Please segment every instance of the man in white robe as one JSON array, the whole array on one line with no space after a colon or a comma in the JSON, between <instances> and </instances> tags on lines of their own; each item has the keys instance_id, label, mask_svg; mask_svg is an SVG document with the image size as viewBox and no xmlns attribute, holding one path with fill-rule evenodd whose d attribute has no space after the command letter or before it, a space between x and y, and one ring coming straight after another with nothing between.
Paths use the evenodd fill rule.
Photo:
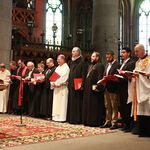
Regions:
<instances>
[{"instance_id":1,"label":"man in white robe","mask_svg":"<svg viewBox=\"0 0 150 150\"><path fill-rule=\"evenodd\" d=\"M68 92L67 81L69 76L69 72L70 70L68 66L65 62L65 56L61 54L57 57L57 61L59 66L56 68L55 72L60 76L55 82L51 82L51 86L54 88L53 99L52 116L52 120L57 121L63 122L66 121L67 108L68 98Z\"/></svg>"},{"instance_id":2,"label":"man in white robe","mask_svg":"<svg viewBox=\"0 0 150 150\"><path fill-rule=\"evenodd\" d=\"M10 75L10 71L6 69L4 64L2 62L0 65L0 80L2 80L4 85L6 88L5 89L0 91L0 112L2 113L6 113L7 109L8 100L9 96L9 89Z\"/></svg>"},{"instance_id":3,"label":"man in white robe","mask_svg":"<svg viewBox=\"0 0 150 150\"><path fill-rule=\"evenodd\" d=\"M135 55L139 58L136 64L134 71L137 75L132 80L131 86L132 90L130 90L129 94L130 100L133 99L133 112L132 110L135 120L136 118L135 114L136 115L138 116L139 131L139 135L140 137L144 136L145 137L150 136L150 56L146 56L148 55L145 53L144 47L142 44L138 44L135 48ZM136 90L133 89L135 88Z\"/></svg>"}]
</instances>

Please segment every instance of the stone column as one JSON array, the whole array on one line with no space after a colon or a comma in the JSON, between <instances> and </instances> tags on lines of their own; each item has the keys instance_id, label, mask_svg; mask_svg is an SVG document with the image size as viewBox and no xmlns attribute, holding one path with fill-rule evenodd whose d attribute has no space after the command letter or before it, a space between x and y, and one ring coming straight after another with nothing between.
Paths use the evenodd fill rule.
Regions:
<instances>
[{"instance_id":1,"label":"stone column","mask_svg":"<svg viewBox=\"0 0 150 150\"><path fill-rule=\"evenodd\" d=\"M12 1L10 0L0 0L0 62L2 62L6 64L6 66L8 65L11 58L10 59L11 55L11 38L12 22Z\"/></svg>"},{"instance_id":2,"label":"stone column","mask_svg":"<svg viewBox=\"0 0 150 150\"><path fill-rule=\"evenodd\" d=\"M92 23L93 32L92 36L93 42L93 46L101 53L102 57L102 61L106 62L105 61L105 54L107 50L113 50L115 53L116 58L118 58L118 38L119 20L119 14L118 10L119 6L119 0L93 0L93 25Z\"/></svg>"},{"instance_id":3,"label":"stone column","mask_svg":"<svg viewBox=\"0 0 150 150\"><path fill-rule=\"evenodd\" d=\"M45 21L46 17L45 19L46 15L45 17L46 13L46 0L37 0L35 4L35 22L34 35L37 40L38 38L41 39L41 33L42 33L44 32L45 34Z\"/></svg>"}]
</instances>

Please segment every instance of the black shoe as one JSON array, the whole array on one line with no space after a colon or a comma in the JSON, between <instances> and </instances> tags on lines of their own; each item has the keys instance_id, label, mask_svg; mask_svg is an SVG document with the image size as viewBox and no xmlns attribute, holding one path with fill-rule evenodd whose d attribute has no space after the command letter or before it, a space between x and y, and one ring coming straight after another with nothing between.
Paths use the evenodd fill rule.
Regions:
<instances>
[{"instance_id":1,"label":"black shoe","mask_svg":"<svg viewBox=\"0 0 150 150\"><path fill-rule=\"evenodd\" d=\"M126 133L131 132L131 130L132 129L128 128L123 131Z\"/></svg>"},{"instance_id":2,"label":"black shoe","mask_svg":"<svg viewBox=\"0 0 150 150\"><path fill-rule=\"evenodd\" d=\"M138 138L139 137L150 137L150 135L146 134L139 134Z\"/></svg>"},{"instance_id":3,"label":"black shoe","mask_svg":"<svg viewBox=\"0 0 150 150\"><path fill-rule=\"evenodd\" d=\"M101 128L109 128L113 125L109 124L105 124L101 126L99 127Z\"/></svg>"},{"instance_id":4,"label":"black shoe","mask_svg":"<svg viewBox=\"0 0 150 150\"><path fill-rule=\"evenodd\" d=\"M137 128L133 128L131 131L132 134L137 135L139 134L139 130Z\"/></svg>"},{"instance_id":5,"label":"black shoe","mask_svg":"<svg viewBox=\"0 0 150 150\"><path fill-rule=\"evenodd\" d=\"M116 125L112 125L110 128L111 130L118 129L118 126Z\"/></svg>"}]
</instances>

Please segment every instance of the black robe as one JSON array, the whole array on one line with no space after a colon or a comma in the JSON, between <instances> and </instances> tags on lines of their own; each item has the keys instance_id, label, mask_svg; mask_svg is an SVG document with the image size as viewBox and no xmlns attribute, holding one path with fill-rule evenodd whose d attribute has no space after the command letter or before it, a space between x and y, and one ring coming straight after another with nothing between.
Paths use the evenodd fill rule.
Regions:
<instances>
[{"instance_id":1,"label":"black robe","mask_svg":"<svg viewBox=\"0 0 150 150\"><path fill-rule=\"evenodd\" d=\"M100 63L96 63L96 64L90 66L89 69L86 79L85 84L84 96L83 101L83 124L87 126L99 126L103 124L104 118L104 87L100 85L96 88L100 91L99 92L92 90L92 86L97 84L97 81L101 79L102 79L104 70L104 66Z\"/></svg>"},{"instance_id":2,"label":"black robe","mask_svg":"<svg viewBox=\"0 0 150 150\"><path fill-rule=\"evenodd\" d=\"M53 95L53 91L54 90L50 89L50 83L49 79L51 75L52 75L56 68L54 65L52 68L49 68L45 70L45 78L44 85L42 93L41 100L40 113L41 117L51 118L52 116L52 111Z\"/></svg>"},{"instance_id":3,"label":"black robe","mask_svg":"<svg viewBox=\"0 0 150 150\"><path fill-rule=\"evenodd\" d=\"M30 82L25 82L24 84L23 99L23 103L24 113L30 115L31 115L32 111L33 112L32 108L33 110L33 105L34 101L33 103L33 98L35 91L35 86L29 81ZM32 71L31 75L29 76L32 78L34 78L34 73L38 73L37 69L35 67ZM29 72L28 68L25 76L26 77L28 77L29 73Z\"/></svg>"},{"instance_id":4,"label":"black robe","mask_svg":"<svg viewBox=\"0 0 150 150\"><path fill-rule=\"evenodd\" d=\"M42 95L44 87L44 82L37 82L35 86L34 84L34 90L33 99L32 97L33 101L31 108L30 115L30 116L35 117L39 117L40 115L40 110ZM44 73L45 72L41 73L44 74Z\"/></svg>"},{"instance_id":5,"label":"black robe","mask_svg":"<svg viewBox=\"0 0 150 150\"><path fill-rule=\"evenodd\" d=\"M17 90L18 86L17 80L14 76L12 79L11 77L11 82L10 86L9 97L7 109L8 114L9 113L13 113L13 101L14 101L16 96L15 95L15 91ZM15 70L10 70L11 75L12 75L16 76L17 74L17 69L13 69Z\"/></svg>"},{"instance_id":6,"label":"black robe","mask_svg":"<svg viewBox=\"0 0 150 150\"><path fill-rule=\"evenodd\" d=\"M68 100L67 117L67 121L72 124L81 124L82 122L82 114L83 98L83 92L85 80L87 72L88 65L86 61L81 57L80 57L74 61L71 61L70 65L69 63L70 71L68 82L68 87L69 91L68 96ZM82 89L78 90L75 90L74 85L74 79L77 78L82 78L82 86L81 84Z\"/></svg>"},{"instance_id":7,"label":"black robe","mask_svg":"<svg viewBox=\"0 0 150 150\"><path fill-rule=\"evenodd\" d=\"M122 119L123 119L123 123L125 128L131 128L131 105L132 105L131 103L127 104L128 94L128 80L126 77L122 79L119 79L119 86L120 102L120 107L119 107ZM122 69L122 70L127 71L133 71L133 70L135 67L135 62L131 59L129 59L126 63Z\"/></svg>"},{"instance_id":8,"label":"black robe","mask_svg":"<svg viewBox=\"0 0 150 150\"><path fill-rule=\"evenodd\" d=\"M20 113L20 107L18 105L18 98L19 92L20 80L16 79L16 89L15 89L13 94L14 94L13 98L14 97L12 106L13 108L13 113L18 114ZM25 78L25 73L26 75L27 69L25 65L22 69L22 67L17 69L17 76L19 76L23 78ZM25 99L24 95L23 98L24 99ZM24 70L26 71L23 71Z\"/></svg>"}]
</instances>

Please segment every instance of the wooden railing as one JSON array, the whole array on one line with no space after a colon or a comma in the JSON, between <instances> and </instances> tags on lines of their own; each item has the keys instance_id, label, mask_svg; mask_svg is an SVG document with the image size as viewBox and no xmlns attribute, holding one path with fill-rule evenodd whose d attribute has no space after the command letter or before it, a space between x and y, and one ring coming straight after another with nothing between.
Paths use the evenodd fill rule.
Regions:
<instances>
[{"instance_id":1,"label":"wooden railing","mask_svg":"<svg viewBox=\"0 0 150 150\"><path fill-rule=\"evenodd\" d=\"M35 22L34 11L25 9L26 8L22 8L14 7L12 11L12 22L13 28L18 29L18 32L28 41L30 41L29 32L28 34L29 30L28 23L31 22L34 24Z\"/></svg>"},{"instance_id":2,"label":"wooden railing","mask_svg":"<svg viewBox=\"0 0 150 150\"><path fill-rule=\"evenodd\" d=\"M12 11L12 21L13 25L26 26L27 27L28 20L29 21L35 22L34 15L34 11L25 9L24 8L20 8L14 7Z\"/></svg>"}]
</instances>

